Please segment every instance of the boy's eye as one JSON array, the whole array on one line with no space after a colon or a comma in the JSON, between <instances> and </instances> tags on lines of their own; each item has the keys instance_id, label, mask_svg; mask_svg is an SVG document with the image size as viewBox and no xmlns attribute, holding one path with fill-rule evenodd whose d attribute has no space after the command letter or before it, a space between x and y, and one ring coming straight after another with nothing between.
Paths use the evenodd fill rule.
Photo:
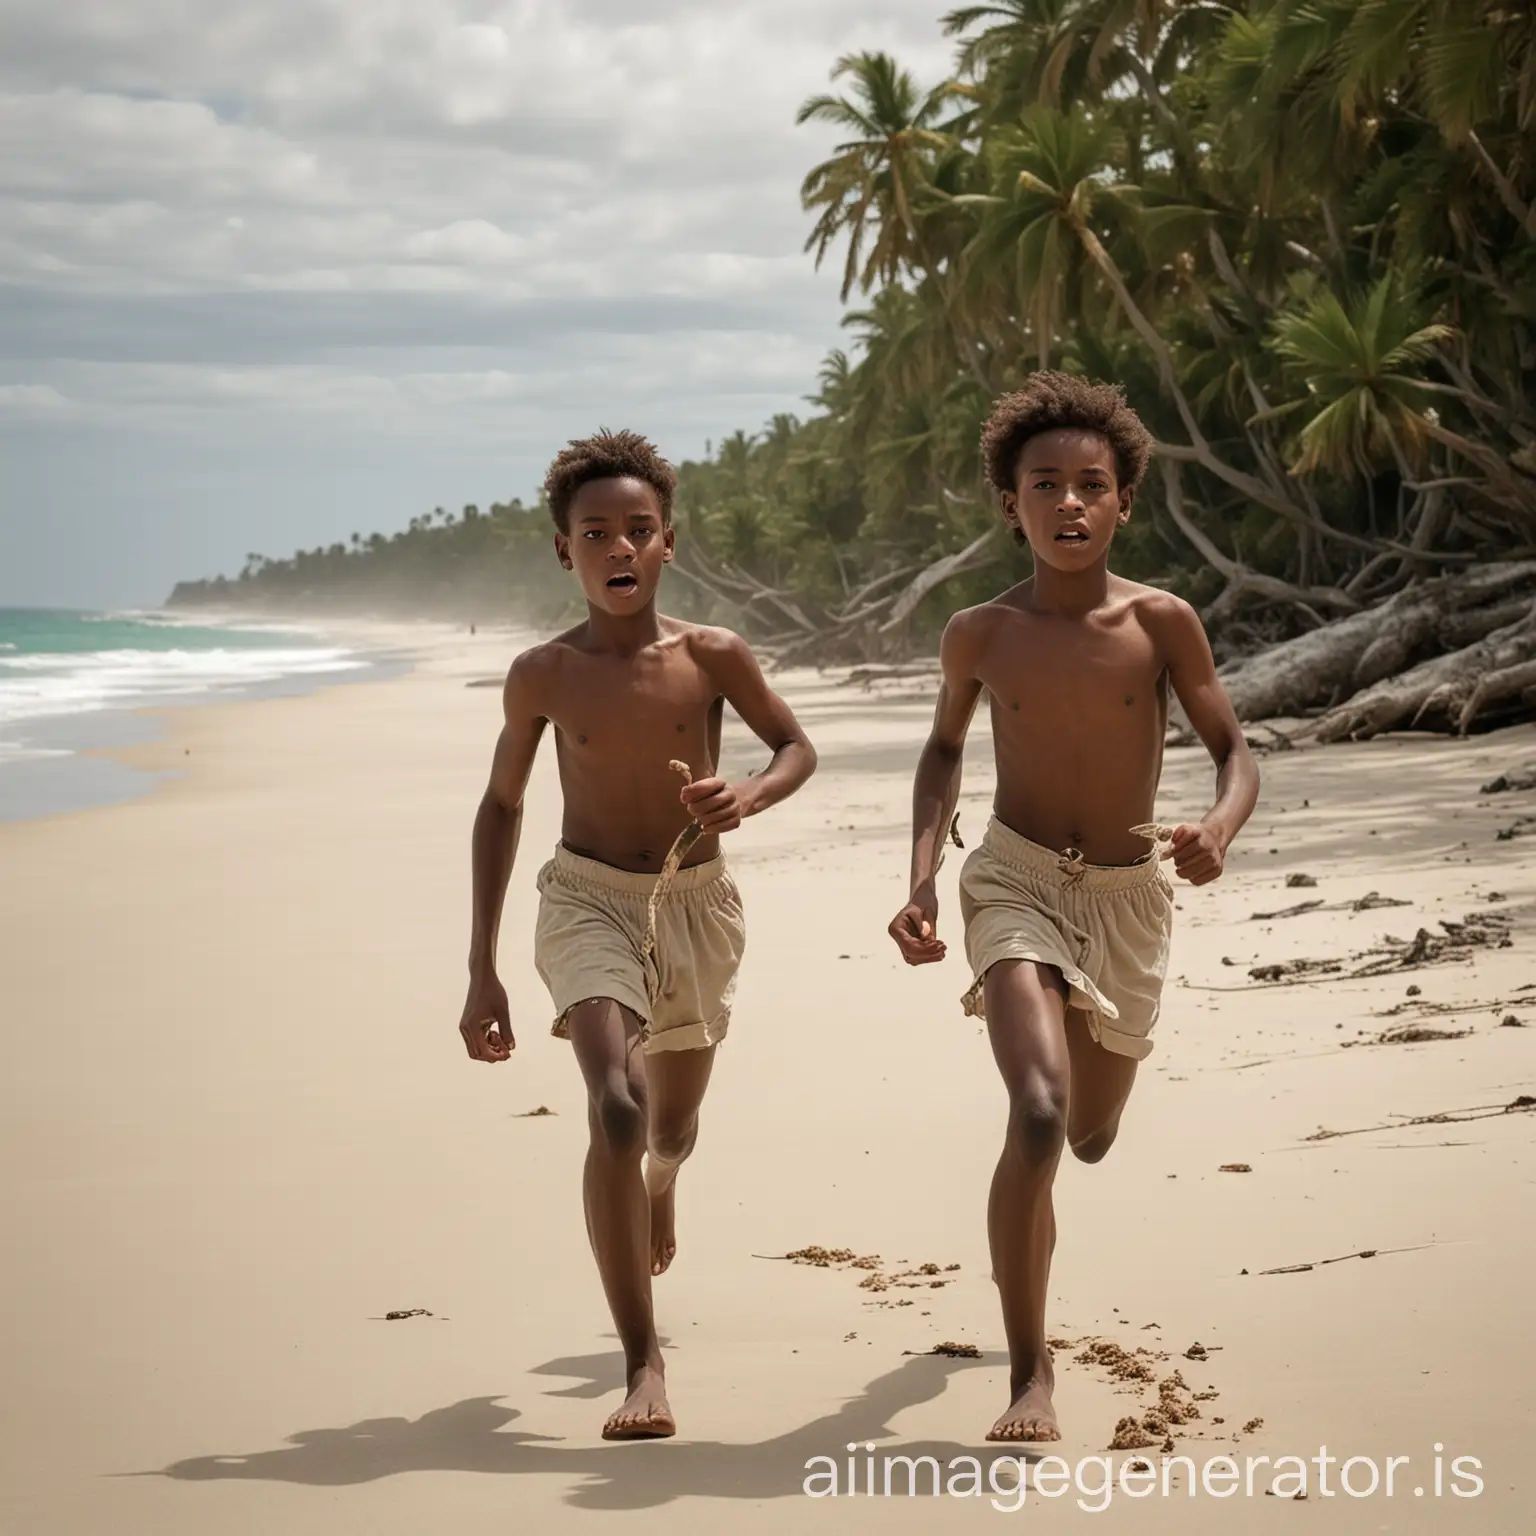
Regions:
<instances>
[{"instance_id":1,"label":"boy's eye","mask_svg":"<svg viewBox=\"0 0 1536 1536\"><path fill-rule=\"evenodd\" d=\"M600 529L588 529L583 535L586 539L593 540L601 539L604 535L604 531Z\"/></svg>"},{"instance_id":2,"label":"boy's eye","mask_svg":"<svg viewBox=\"0 0 1536 1536\"><path fill-rule=\"evenodd\" d=\"M1036 490L1048 490L1054 488L1054 483L1048 480L1042 480L1035 483L1032 488Z\"/></svg>"},{"instance_id":3,"label":"boy's eye","mask_svg":"<svg viewBox=\"0 0 1536 1536\"><path fill-rule=\"evenodd\" d=\"M652 535L653 531L650 527L640 527L633 530L631 536L635 540L647 539Z\"/></svg>"}]
</instances>

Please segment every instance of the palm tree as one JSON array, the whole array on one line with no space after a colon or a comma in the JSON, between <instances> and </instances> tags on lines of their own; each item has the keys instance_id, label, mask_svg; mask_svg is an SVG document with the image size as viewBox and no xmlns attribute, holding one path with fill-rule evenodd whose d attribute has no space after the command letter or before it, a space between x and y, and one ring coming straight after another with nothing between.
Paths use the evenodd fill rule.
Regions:
<instances>
[{"instance_id":1,"label":"palm tree","mask_svg":"<svg viewBox=\"0 0 1536 1536\"><path fill-rule=\"evenodd\" d=\"M876 280L891 283L906 269L933 271L913 207L922 197L929 162L951 142L938 121L952 88L946 83L924 93L891 56L882 52L864 52L839 58L832 72L833 81L850 76L850 95L818 95L801 104L795 123L823 122L853 135L837 147L833 157L812 169L801 186L802 203L807 210L822 210L805 246L814 250L818 268L832 245L846 234L849 246L840 297L846 301L856 283L867 292ZM873 233L867 260L863 253Z\"/></svg>"},{"instance_id":2,"label":"palm tree","mask_svg":"<svg viewBox=\"0 0 1536 1536\"><path fill-rule=\"evenodd\" d=\"M1424 321L1415 295L1403 290L1396 273L1389 272L1349 308L1329 289L1321 289L1305 307L1281 317L1275 327L1274 348L1297 375L1306 395L1269 413L1275 417L1303 413L1308 417L1297 436L1291 466L1297 473L1370 474L1374 463L1387 457L1409 480L1429 443L1444 431L1425 410L1430 403L1421 369L1454 334L1448 325Z\"/></svg>"}]
</instances>

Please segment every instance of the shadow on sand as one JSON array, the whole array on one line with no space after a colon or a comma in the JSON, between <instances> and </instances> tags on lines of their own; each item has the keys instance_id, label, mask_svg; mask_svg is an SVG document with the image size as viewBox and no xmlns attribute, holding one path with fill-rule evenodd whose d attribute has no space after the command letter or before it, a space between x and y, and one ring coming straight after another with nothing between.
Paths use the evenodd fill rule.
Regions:
<instances>
[{"instance_id":1,"label":"shadow on sand","mask_svg":"<svg viewBox=\"0 0 1536 1536\"><path fill-rule=\"evenodd\" d=\"M573 1485L565 1498L575 1506L594 1509L635 1509L659 1506L689 1497L764 1499L801 1495L806 1463L815 1456L845 1457L847 1443L893 1442L890 1422L904 1410L941 1396L952 1374L967 1368L1007 1366L1004 1355L987 1355L977 1361L915 1356L875 1380L837 1411L758 1444L686 1440L564 1449L552 1438L507 1428L523 1415L494 1397L470 1398L412 1419L369 1419L345 1427L299 1431L281 1448L240 1456L207 1456L178 1461L157 1474L181 1481L257 1480L330 1487L359 1484L402 1473L428 1471L561 1476ZM616 1353L553 1360L535 1369L537 1374L581 1379L581 1384L550 1393L554 1396L596 1398L622 1385L622 1357ZM942 1467L954 1457L977 1454L977 1447L941 1442L881 1445L886 1453L934 1457ZM1015 1447L988 1448L993 1455L1014 1454ZM905 1493L904 1473L898 1471L896 1488Z\"/></svg>"}]
</instances>

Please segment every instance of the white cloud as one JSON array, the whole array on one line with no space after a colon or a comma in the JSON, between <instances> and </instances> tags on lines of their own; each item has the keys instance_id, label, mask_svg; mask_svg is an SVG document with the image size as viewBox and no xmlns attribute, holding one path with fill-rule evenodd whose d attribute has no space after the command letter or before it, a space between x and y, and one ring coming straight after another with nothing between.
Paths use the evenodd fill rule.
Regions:
<instances>
[{"instance_id":1,"label":"white cloud","mask_svg":"<svg viewBox=\"0 0 1536 1536\"><path fill-rule=\"evenodd\" d=\"M258 439L264 422L310 413L342 438L408 432L418 444L509 443L507 492L533 484L548 442L640 410L679 456L780 409L801 409L819 358L837 339L836 269L812 272L797 188L836 135L792 120L843 51L887 47L929 82L950 64L936 0L230 0L0 0L0 378L71 401L68 412L30 400L27 412L79 425L149 425L169 443L221 411ZM0 397L12 422L21 397Z\"/></svg>"},{"instance_id":2,"label":"white cloud","mask_svg":"<svg viewBox=\"0 0 1536 1536\"><path fill-rule=\"evenodd\" d=\"M68 409L70 402L52 386L31 384L0 384L0 410L22 413L52 413Z\"/></svg>"}]
</instances>

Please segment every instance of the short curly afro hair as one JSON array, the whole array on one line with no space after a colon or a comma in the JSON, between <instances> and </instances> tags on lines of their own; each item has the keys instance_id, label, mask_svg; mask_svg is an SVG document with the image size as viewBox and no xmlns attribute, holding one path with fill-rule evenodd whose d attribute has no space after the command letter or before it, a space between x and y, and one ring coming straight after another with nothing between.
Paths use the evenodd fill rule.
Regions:
<instances>
[{"instance_id":1,"label":"short curly afro hair","mask_svg":"<svg viewBox=\"0 0 1536 1536\"><path fill-rule=\"evenodd\" d=\"M1037 372L1028 378L1021 389L998 399L981 433L981 446L987 479L998 491L1012 493L1017 489L1017 464L1025 444L1036 435L1054 430L1073 429L1100 433L1112 446L1119 489L1134 491L1141 485L1151 458L1154 439L1128 404L1122 387L1055 372Z\"/></svg>"},{"instance_id":2,"label":"short curly afro hair","mask_svg":"<svg viewBox=\"0 0 1536 1536\"><path fill-rule=\"evenodd\" d=\"M676 472L646 437L628 430L610 432L604 428L591 437L572 441L556 456L547 473L543 487L555 525L562 534L569 534L569 509L576 494L583 485L599 479L629 477L643 481L654 490L660 504L664 524L670 524L677 479Z\"/></svg>"}]
</instances>

